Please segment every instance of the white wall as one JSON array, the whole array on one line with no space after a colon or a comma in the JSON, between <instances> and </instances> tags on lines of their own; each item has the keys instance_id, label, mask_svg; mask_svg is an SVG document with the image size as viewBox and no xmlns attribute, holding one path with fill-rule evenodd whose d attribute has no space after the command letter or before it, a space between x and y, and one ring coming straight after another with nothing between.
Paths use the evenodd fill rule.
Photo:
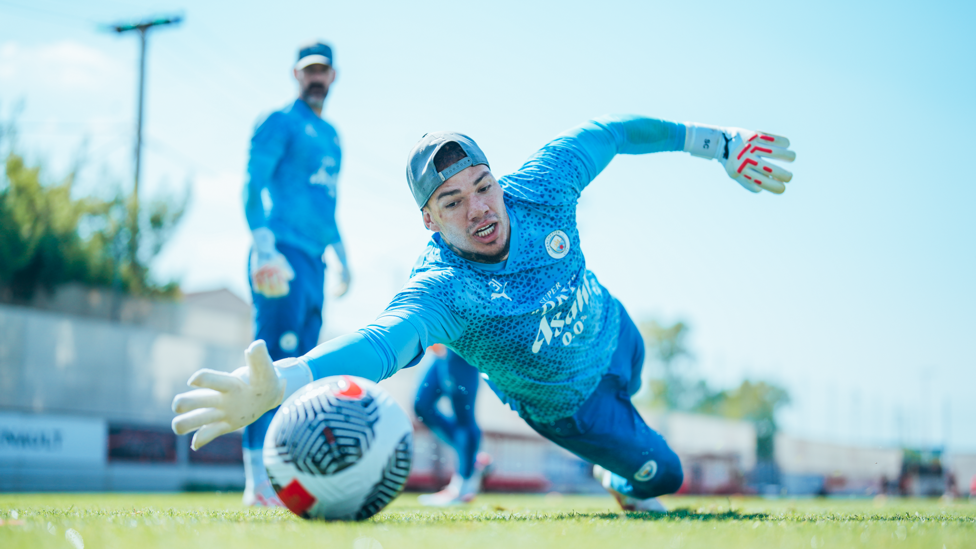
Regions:
<instances>
[{"instance_id":1,"label":"white wall","mask_svg":"<svg viewBox=\"0 0 976 549\"><path fill-rule=\"evenodd\" d=\"M756 465L756 428L750 422L703 415L676 412L670 413L659 413L642 410L641 413L648 425L662 434L675 452L683 456L718 455L734 455L738 457L740 466L746 471L751 470Z\"/></svg>"},{"instance_id":2,"label":"white wall","mask_svg":"<svg viewBox=\"0 0 976 549\"><path fill-rule=\"evenodd\" d=\"M976 454L950 454L946 459L946 464L949 470L956 475L957 485L960 494L964 495L968 494L976 498L976 491L972 492L970 490L974 481L976 481Z\"/></svg>"},{"instance_id":3,"label":"white wall","mask_svg":"<svg viewBox=\"0 0 976 549\"><path fill-rule=\"evenodd\" d=\"M784 434L777 434L775 442L776 460L783 472L797 474L818 474L826 476L841 476L851 479L878 480L884 475L892 480L897 478L900 473L903 455L902 450L882 447L865 447L834 444L800 439Z\"/></svg>"},{"instance_id":4,"label":"white wall","mask_svg":"<svg viewBox=\"0 0 976 549\"><path fill-rule=\"evenodd\" d=\"M191 337L163 333L149 329L88 318L0 304L0 410L81 414L111 420L168 424L173 416L170 406L174 395L187 389L185 382L193 372L204 367L231 372L243 363L243 349L235 345L219 345Z\"/></svg>"}]
</instances>

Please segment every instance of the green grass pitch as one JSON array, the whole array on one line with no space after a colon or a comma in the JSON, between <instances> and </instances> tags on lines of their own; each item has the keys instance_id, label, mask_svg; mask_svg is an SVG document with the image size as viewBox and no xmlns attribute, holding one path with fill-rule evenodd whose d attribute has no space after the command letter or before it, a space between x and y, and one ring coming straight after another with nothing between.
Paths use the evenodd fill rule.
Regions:
<instances>
[{"instance_id":1,"label":"green grass pitch","mask_svg":"<svg viewBox=\"0 0 976 549\"><path fill-rule=\"evenodd\" d=\"M809 499L805 500L709 497L681 497L661 498L673 511L666 516L619 512L611 497L482 495L469 507L433 510L417 506L415 494L404 494L379 515L360 523L326 523L301 520L286 510L245 509L239 504L240 494L0 494L0 548L29 548L179 548L288 549L297 548L402 549L435 547L513 549L522 547L614 549L620 547L665 548L853 547L946 549L976 547L976 504L961 499L951 503L934 500Z\"/></svg>"}]
</instances>

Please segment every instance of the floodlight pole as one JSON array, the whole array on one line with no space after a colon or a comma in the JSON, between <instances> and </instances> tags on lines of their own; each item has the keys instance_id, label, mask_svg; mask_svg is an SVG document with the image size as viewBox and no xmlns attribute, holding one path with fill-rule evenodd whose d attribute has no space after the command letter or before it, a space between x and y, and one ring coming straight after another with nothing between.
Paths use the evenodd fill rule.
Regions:
<instances>
[{"instance_id":1,"label":"floodlight pole","mask_svg":"<svg viewBox=\"0 0 976 549\"><path fill-rule=\"evenodd\" d=\"M140 43L139 76L137 118L136 140L135 151L133 199L136 208L138 208L138 193L141 176L141 161L143 130L145 71L147 28L145 27L138 28Z\"/></svg>"},{"instance_id":2,"label":"floodlight pole","mask_svg":"<svg viewBox=\"0 0 976 549\"><path fill-rule=\"evenodd\" d=\"M119 34L131 31L139 32L140 46L138 102L136 136L134 154L134 183L132 195L130 199L130 231L129 246L131 265L134 270L137 264L136 257L138 249L138 220L139 200L138 195L141 176L144 106L146 53L147 35L149 30L154 27L166 25L174 25L182 22L182 16L173 16L146 20L136 23L130 23L110 25L109 29Z\"/></svg>"}]
</instances>

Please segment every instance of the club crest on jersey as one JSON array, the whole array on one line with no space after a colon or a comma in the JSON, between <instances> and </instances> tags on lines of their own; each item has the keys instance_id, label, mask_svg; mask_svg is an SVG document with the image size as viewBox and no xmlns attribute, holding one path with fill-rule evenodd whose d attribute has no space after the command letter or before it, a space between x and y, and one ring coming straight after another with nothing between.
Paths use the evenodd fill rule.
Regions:
<instances>
[{"instance_id":1,"label":"club crest on jersey","mask_svg":"<svg viewBox=\"0 0 976 549\"><path fill-rule=\"evenodd\" d=\"M292 331L287 331L280 336L279 345L282 350L286 352L292 352L297 349L299 341L297 334Z\"/></svg>"},{"instance_id":2,"label":"club crest on jersey","mask_svg":"<svg viewBox=\"0 0 976 549\"><path fill-rule=\"evenodd\" d=\"M565 232L557 229L549 234L546 238L545 243L545 247L548 254L555 259L561 259L569 253L570 249L570 242L569 238Z\"/></svg>"},{"instance_id":3,"label":"club crest on jersey","mask_svg":"<svg viewBox=\"0 0 976 549\"><path fill-rule=\"evenodd\" d=\"M635 480L642 482L650 481L656 474L658 467L656 461L650 460L643 465L634 476Z\"/></svg>"}]
</instances>

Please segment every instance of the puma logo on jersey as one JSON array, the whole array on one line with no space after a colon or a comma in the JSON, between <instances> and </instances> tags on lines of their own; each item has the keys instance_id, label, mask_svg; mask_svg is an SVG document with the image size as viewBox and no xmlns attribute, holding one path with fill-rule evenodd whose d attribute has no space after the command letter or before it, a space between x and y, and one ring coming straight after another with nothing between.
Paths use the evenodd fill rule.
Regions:
<instances>
[{"instance_id":1,"label":"puma logo on jersey","mask_svg":"<svg viewBox=\"0 0 976 549\"><path fill-rule=\"evenodd\" d=\"M491 300L502 298L512 301L512 298L508 296L505 292L507 282L503 284L494 279L490 279L489 284L489 288L491 291Z\"/></svg>"}]
</instances>

